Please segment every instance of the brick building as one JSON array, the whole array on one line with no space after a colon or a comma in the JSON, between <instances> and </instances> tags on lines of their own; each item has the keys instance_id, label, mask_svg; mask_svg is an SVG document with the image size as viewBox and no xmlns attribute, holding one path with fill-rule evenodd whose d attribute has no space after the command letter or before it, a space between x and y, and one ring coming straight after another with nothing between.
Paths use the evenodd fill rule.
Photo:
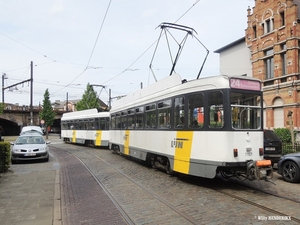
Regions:
<instances>
[{"instance_id":1,"label":"brick building","mask_svg":"<svg viewBox=\"0 0 300 225\"><path fill-rule=\"evenodd\" d=\"M264 127L269 129L283 127L290 128L290 123L298 133L298 138L300 130L300 37L300 0L256 0L254 9L248 9L248 25L245 34L245 42L251 53L252 71L252 76L263 81L263 86L264 96L263 100L264 108Z\"/></svg>"}]
</instances>

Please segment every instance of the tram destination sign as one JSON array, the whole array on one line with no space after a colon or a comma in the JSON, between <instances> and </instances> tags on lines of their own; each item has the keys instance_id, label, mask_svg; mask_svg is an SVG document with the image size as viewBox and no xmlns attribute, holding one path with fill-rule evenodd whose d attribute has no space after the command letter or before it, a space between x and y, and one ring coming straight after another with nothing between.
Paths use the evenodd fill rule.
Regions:
<instances>
[{"instance_id":1,"label":"tram destination sign","mask_svg":"<svg viewBox=\"0 0 300 225\"><path fill-rule=\"evenodd\" d=\"M260 91L261 89L261 85L260 81L250 80L243 79L231 78L230 81L230 86L231 88L247 90Z\"/></svg>"}]
</instances>

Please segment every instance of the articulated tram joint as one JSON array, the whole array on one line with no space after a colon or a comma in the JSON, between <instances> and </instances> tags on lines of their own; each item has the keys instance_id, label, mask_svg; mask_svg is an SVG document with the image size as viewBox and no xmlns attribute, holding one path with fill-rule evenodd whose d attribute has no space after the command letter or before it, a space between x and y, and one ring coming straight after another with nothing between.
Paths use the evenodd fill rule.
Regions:
<instances>
[{"instance_id":1,"label":"articulated tram joint","mask_svg":"<svg viewBox=\"0 0 300 225\"><path fill-rule=\"evenodd\" d=\"M268 181L273 178L273 169L270 160L260 160L256 161L251 161L247 162L247 178L250 180L261 180L266 179L264 180Z\"/></svg>"}]
</instances>

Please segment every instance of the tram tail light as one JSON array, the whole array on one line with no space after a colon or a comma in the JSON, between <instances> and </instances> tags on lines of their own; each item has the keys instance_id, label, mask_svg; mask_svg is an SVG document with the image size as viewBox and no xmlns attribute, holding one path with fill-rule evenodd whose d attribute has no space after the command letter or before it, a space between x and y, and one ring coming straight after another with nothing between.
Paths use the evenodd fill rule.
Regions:
<instances>
[{"instance_id":1,"label":"tram tail light","mask_svg":"<svg viewBox=\"0 0 300 225\"><path fill-rule=\"evenodd\" d=\"M262 167L271 166L271 160L259 160L257 161L256 162L256 166L258 167Z\"/></svg>"},{"instance_id":2,"label":"tram tail light","mask_svg":"<svg viewBox=\"0 0 300 225\"><path fill-rule=\"evenodd\" d=\"M233 150L234 157L238 157L238 150L239 149L235 148Z\"/></svg>"},{"instance_id":3,"label":"tram tail light","mask_svg":"<svg viewBox=\"0 0 300 225\"><path fill-rule=\"evenodd\" d=\"M264 155L264 148L259 148L259 155L262 156Z\"/></svg>"}]
</instances>

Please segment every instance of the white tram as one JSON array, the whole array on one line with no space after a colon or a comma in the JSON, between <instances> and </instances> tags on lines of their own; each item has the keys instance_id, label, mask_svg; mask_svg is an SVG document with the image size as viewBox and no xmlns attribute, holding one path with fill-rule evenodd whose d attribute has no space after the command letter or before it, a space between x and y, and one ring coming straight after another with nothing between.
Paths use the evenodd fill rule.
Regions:
<instances>
[{"instance_id":1,"label":"white tram","mask_svg":"<svg viewBox=\"0 0 300 225\"><path fill-rule=\"evenodd\" d=\"M93 109L83 110L74 112L64 113L61 120L61 136L64 141L70 143L82 144L90 146L104 146L108 147L109 137L109 120L110 116L109 112L102 112L95 108Z\"/></svg>"},{"instance_id":2,"label":"white tram","mask_svg":"<svg viewBox=\"0 0 300 225\"><path fill-rule=\"evenodd\" d=\"M258 80L241 76L219 76L207 77L189 81L183 80L175 73L170 76L145 88L129 95L115 102L110 112L111 120L109 147L115 152L149 162L153 167L163 169L170 173L175 172L209 178L213 178L219 173L226 177L234 176L241 177L251 180L272 178L273 173L270 160L263 160L263 120L261 82Z\"/></svg>"}]
</instances>

